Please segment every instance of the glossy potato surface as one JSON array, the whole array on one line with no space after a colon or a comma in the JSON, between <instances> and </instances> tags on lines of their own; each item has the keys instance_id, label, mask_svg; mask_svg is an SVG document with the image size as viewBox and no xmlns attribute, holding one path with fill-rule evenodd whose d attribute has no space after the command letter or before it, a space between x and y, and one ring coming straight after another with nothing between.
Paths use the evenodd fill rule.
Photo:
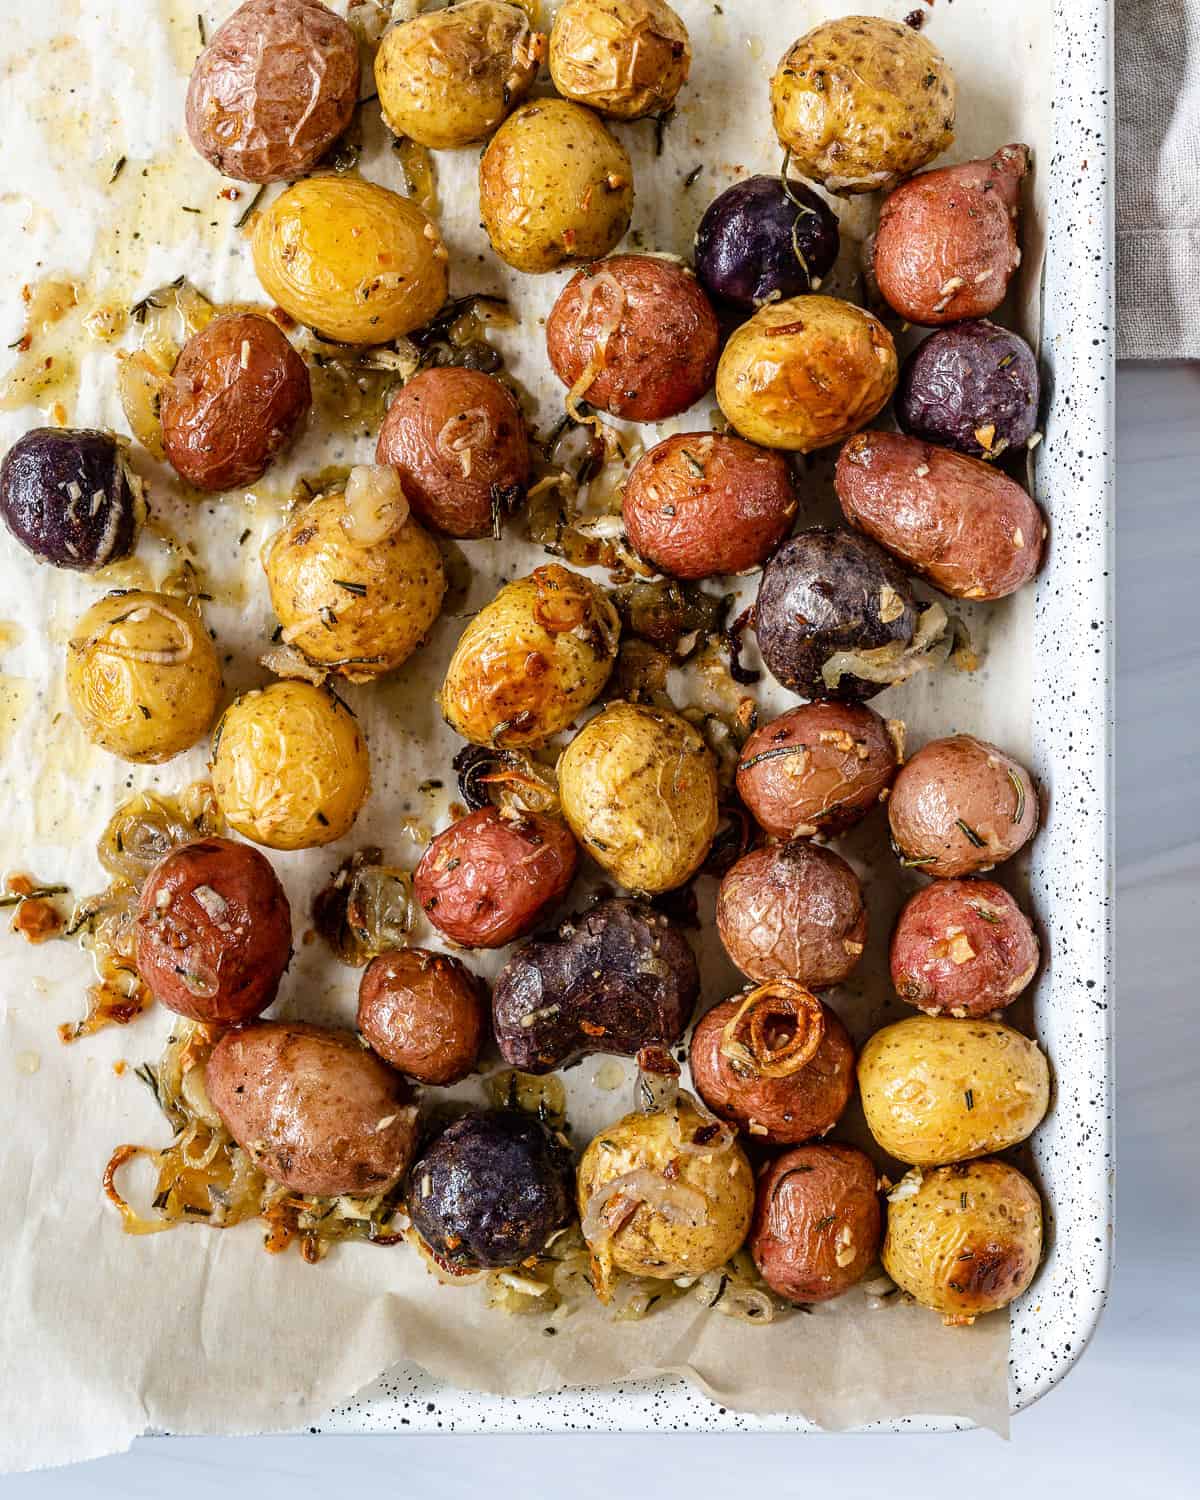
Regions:
<instances>
[{"instance_id":1,"label":"glossy potato surface","mask_svg":"<svg viewBox=\"0 0 1200 1500\"><path fill-rule=\"evenodd\" d=\"M372 1051L397 1070L420 1083L448 1086L471 1074L487 1033L484 986L457 958L411 946L379 954L366 966L359 986L357 1029Z\"/></svg>"},{"instance_id":2,"label":"glossy potato surface","mask_svg":"<svg viewBox=\"0 0 1200 1500\"><path fill-rule=\"evenodd\" d=\"M749 1247L761 1275L777 1294L800 1303L827 1301L842 1295L860 1280L877 1258L883 1230L875 1164L862 1152L844 1144L802 1146L777 1157L759 1179Z\"/></svg>"},{"instance_id":3,"label":"glossy potato surface","mask_svg":"<svg viewBox=\"0 0 1200 1500\"><path fill-rule=\"evenodd\" d=\"M613 117L629 120L670 110L690 70L691 50L687 27L665 0L564 0L556 13L549 44L549 68L556 90L564 97Z\"/></svg>"},{"instance_id":4,"label":"glossy potato surface","mask_svg":"<svg viewBox=\"0 0 1200 1500\"><path fill-rule=\"evenodd\" d=\"M990 880L936 880L910 898L902 910L891 940L890 965L892 981L898 996L925 1013L969 1017L986 1016L1011 1004L1027 987L1037 972L1041 948L1032 924L1008 892Z\"/></svg>"}]
</instances>

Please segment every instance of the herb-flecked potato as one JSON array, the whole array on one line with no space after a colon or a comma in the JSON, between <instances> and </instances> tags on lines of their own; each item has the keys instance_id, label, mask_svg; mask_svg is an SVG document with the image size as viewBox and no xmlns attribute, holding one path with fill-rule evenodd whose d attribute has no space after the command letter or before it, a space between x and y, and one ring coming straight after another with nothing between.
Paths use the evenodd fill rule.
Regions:
<instances>
[{"instance_id":1,"label":"herb-flecked potato","mask_svg":"<svg viewBox=\"0 0 1200 1500\"><path fill-rule=\"evenodd\" d=\"M205 1068L205 1082L209 1098L232 1136L267 1176L296 1192L321 1196L352 1195L373 1196L398 1183L412 1159L418 1136L417 1109L410 1085L360 1044L352 1032L329 1030L302 1022L258 1022L226 1032L214 1047Z\"/></svg>"},{"instance_id":2,"label":"herb-flecked potato","mask_svg":"<svg viewBox=\"0 0 1200 1500\"><path fill-rule=\"evenodd\" d=\"M793 981L776 981L742 996L736 996L709 1010L694 1027L688 1059L696 1091L714 1113L753 1137L774 1145L791 1145L823 1136L837 1123L852 1096L855 1084L855 1048L836 1013Z\"/></svg>"},{"instance_id":3,"label":"herb-flecked potato","mask_svg":"<svg viewBox=\"0 0 1200 1500\"><path fill-rule=\"evenodd\" d=\"M562 96L607 115L629 120L670 110L689 73L692 49L684 22L664 0L563 0L554 19L549 46L549 69L556 89Z\"/></svg>"},{"instance_id":4,"label":"herb-flecked potato","mask_svg":"<svg viewBox=\"0 0 1200 1500\"><path fill-rule=\"evenodd\" d=\"M887 805L893 844L903 864L916 867L931 877L952 878L988 870L1014 855L1035 834L1039 816L1038 797L1028 770L995 746L967 734L932 741L915 754L898 775Z\"/></svg>"},{"instance_id":5,"label":"herb-flecked potato","mask_svg":"<svg viewBox=\"0 0 1200 1500\"><path fill-rule=\"evenodd\" d=\"M414 893L418 904L435 927L452 941L466 947L498 948L530 932L568 889L574 877L579 851L570 831L559 818L535 813L507 814L490 805L463 816L431 841L414 874Z\"/></svg>"},{"instance_id":6,"label":"herb-flecked potato","mask_svg":"<svg viewBox=\"0 0 1200 1500\"><path fill-rule=\"evenodd\" d=\"M67 646L66 685L72 709L89 740L122 759L143 763L162 763L192 746L205 734L216 712L223 682L216 651L198 610L177 596L137 590L111 592L92 605L75 624Z\"/></svg>"},{"instance_id":7,"label":"herb-flecked potato","mask_svg":"<svg viewBox=\"0 0 1200 1500\"><path fill-rule=\"evenodd\" d=\"M369 791L369 760L366 742L351 711L332 694L305 681L285 680L241 694L224 713L214 734L212 749L212 785L220 811L233 830L256 843L283 851L330 844L349 831Z\"/></svg>"},{"instance_id":8,"label":"herb-flecked potato","mask_svg":"<svg viewBox=\"0 0 1200 1500\"><path fill-rule=\"evenodd\" d=\"M200 490L217 491L255 483L300 426L311 405L310 379L305 363L273 320L253 313L235 313L215 318L185 343L160 405L163 447L168 460L179 475Z\"/></svg>"},{"instance_id":9,"label":"herb-flecked potato","mask_svg":"<svg viewBox=\"0 0 1200 1500\"><path fill-rule=\"evenodd\" d=\"M1021 486L987 463L898 433L871 430L849 439L839 455L835 483L841 507L851 525L864 532L944 593L957 598L995 600L1013 593L1033 577L1040 562L1045 524L1038 506Z\"/></svg>"},{"instance_id":10,"label":"herb-flecked potato","mask_svg":"<svg viewBox=\"0 0 1200 1500\"><path fill-rule=\"evenodd\" d=\"M871 313L840 299L818 294L767 304L733 332L721 355L716 374L716 395L723 414L743 437L768 447L807 452L836 443L869 423L890 400L898 379L898 359L891 334Z\"/></svg>"},{"instance_id":11,"label":"herb-flecked potato","mask_svg":"<svg viewBox=\"0 0 1200 1500\"><path fill-rule=\"evenodd\" d=\"M954 139L956 84L946 60L928 40L905 24L862 15L827 21L796 41L781 60L771 82L772 115L777 136L802 174L823 184L831 192L847 194L869 192L888 187L916 171L947 149Z\"/></svg>"},{"instance_id":12,"label":"herb-flecked potato","mask_svg":"<svg viewBox=\"0 0 1200 1500\"><path fill-rule=\"evenodd\" d=\"M979 459L994 460L1006 451L1028 445L1037 427L1040 396L1040 380L1036 356L1026 341L1017 334L982 318L952 324L934 331L909 356L902 367L894 413L903 432Z\"/></svg>"},{"instance_id":13,"label":"herb-flecked potato","mask_svg":"<svg viewBox=\"0 0 1200 1500\"><path fill-rule=\"evenodd\" d=\"M709 294L729 306L751 311L767 302L789 299L815 291L837 260L840 242L838 219L824 199L800 180L758 175L733 184L710 203L697 229L694 248L697 275Z\"/></svg>"},{"instance_id":14,"label":"herb-flecked potato","mask_svg":"<svg viewBox=\"0 0 1200 1500\"><path fill-rule=\"evenodd\" d=\"M563 923L555 935L534 940L517 951L500 974L493 991L493 1028L504 1060L528 1073L544 1073L593 1052L634 1056L644 1047L673 1045L686 1029L700 992L697 963L685 937L665 916L642 902L612 898Z\"/></svg>"},{"instance_id":15,"label":"herb-flecked potato","mask_svg":"<svg viewBox=\"0 0 1200 1500\"><path fill-rule=\"evenodd\" d=\"M854 826L884 799L898 769L901 726L887 722L864 705L816 701L793 708L756 730L744 744L737 769L737 793L767 833L782 839L838 834Z\"/></svg>"},{"instance_id":16,"label":"herb-flecked potato","mask_svg":"<svg viewBox=\"0 0 1200 1500\"><path fill-rule=\"evenodd\" d=\"M534 30L524 9L498 0L465 0L394 24L385 31L373 67L381 110L389 129L430 149L455 149L486 139L529 91L546 50L546 35Z\"/></svg>"},{"instance_id":17,"label":"herb-flecked potato","mask_svg":"<svg viewBox=\"0 0 1200 1500\"><path fill-rule=\"evenodd\" d=\"M1042 1257L1042 1205L1036 1189L1020 1171L998 1160L980 1160L930 1171L911 1170L888 1195L887 1231L881 1254L883 1268L902 1291L941 1314L944 1325L971 1325L977 1316L1003 1308L1028 1289Z\"/></svg>"},{"instance_id":18,"label":"herb-flecked potato","mask_svg":"<svg viewBox=\"0 0 1200 1500\"><path fill-rule=\"evenodd\" d=\"M307 178L286 189L258 218L251 241L255 271L264 289L288 315L330 340L359 345L382 345L427 323L447 299L447 252L435 223L412 201L365 179L329 174Z\"/></svg>"},{"instance_id":19,"label":"herb-flecked potato","mask_svg":"<svg viewBox=\"0 0 1200 1500\"><path fill-rule=\"evenodd\" d=\"M838 1298L858 1282L877 1259L883 1232L876 1167L863 1152L843 1144L801 1146L776 1158L759 1179L749 1247L758 1270L769 1286L780 1296L804 1304Z\"/></svg>"},{"instance_id":20,"label":"herb-flecked potato","mask_svg":"<svg viewBox=\"0 0 1200 1500\"><path fill-rule=\"evenodd\" d=\"M922 1166L958 1162L1004 1150L1028 1138L1048 1109L1050 1082L1047 1058L1033 1041L1001 1022L920 1015L888 1026L875 1033L863 1047L858 1063L858 1080L863 1109L871 1134L884 1151L906 1163Z\"/></svg>"},{"instance_id":21,"label":"herb-flecked potato","mask_svg":"<svg viewBox=\"0 0 1200 1500\"><path fill-rule=\"evenodd\" d=\"M430 534L407 511L402 489L390 468L364 466L353 469L345 491L319 496L295 511L284 528L266 541L262 559L273 606L282 627L282 640L314 663L356 681L371 680L399 668L420 644L439 615L446 587L442 558ZM373 522L390 500L394 505L390 530ZM359 529L364 493L371 512L365 531Z\"/></svg>"},{"instance_id":22,"label":"herb-flecked potato","mask_svg":"<svg viewBox=\"0 0 1200 1500\"><path fill-rule=\"evenodd\" d=\"M375 461L395 467L414 513L431 528L457 538L499 537L502 519L516 509L525 497L531 466L529 438L521 408L508 388L490 374L454 366L425 369L402 387L389 408L379 432Z\"/></svg>"},{"instance_id":23,"label":"herb-flecked potato","mask_svg":"<svg viewBox=\"0 0 1200 1500\"><path fill-rule=\"evenodd\" d=\"M620 631L618 614L604 592L591 581L556 564L548 564L505 586L466 626L451 660L441 692L441 710L453 730L472 743L492 747L537 746L568 726L601 692L615 662Z\"/></svg>"},{"instance_id":24,"label":"herb-flecked potato","mask_svg":"<svg viewBox=\"0 0 1200 1500\"><path fill-rule=\"evenodd\" d=\"M912 323L931 326L987 316L1000 305L1021 258L1016 229L1022 180L1029 170L1030 152L1025 145L1008 145L989 158L919 174L891 193L882 207L873 253L874 274L881 294L894 311Z\"/></svg>"},{"instance_id":25,"label":"herb-flecked potato","mask_svg":"<svg viewBox=\"0 0 1200 1500\"><path fill-rule=\"evenodd\" d=\"M268 860L254 847L225 838L210 837L175 847L154 866L141 890L135 923L137 969L157 1000L179 1014L210 1025L234 1025L258 1016L272 1002L291 955L291 919L288 899Z\"/></svg>"},{"instance_id":26,"label":"herb-flecked potato","mask_svg":"<svg viewBox=\"0 0 1200 1500\"><path fill-rule=\"evenodd\" d=\"M718 356L719 328L715 313L693 273L677 263L648 255L617 255L581 270L562 289L546 322L547 350L551 366L570 391L569 402L584 399L592 406L631 421L658 422L686 410L711 386Z\"/></svg>"},{"instance_id":27,"label":"herb-flecked potato","mask_svg":"<svg viewBox=\"0 0 1200 1500\"><path fill-rule=\"evenodd\" d=\"M733 964L757 983L789 979L809 988L827 988L844 980L858 965L867 939L867 913L859 880L847 862L831 850L803 839L756 849L741 857L724 876L718 892L716 918L720 938Z\"/></svg>"},{"instance_id":28,"label":"herb-flecked potato","mask_svg":"<svg viewBox=\"0 0 1200 1500\"><path fill-rule=\"evenodd\" d=\"M718 824L717 774L714 759L698 730L673 712L619 701L608 705L572 739L559 760L560 797L565 818L584 847L621 885L634 892L656 894L678 887L697 871L708 853Z\"/></svg>"},{"instance_id":29,"label":"herb-flecked potato","mask_svg":"<svg viewBox=\"0 0 1200 1500\"><path fill-rule=\"evenodd\" d=\"M492 248L506 263L523 272L540 273L602 257L614 248L630 225L634 194L632 163L626 151L594 113L567 100L548 98L525 103L509 116L491 140L480 163L480 210Z\"/></svg>"},{"instance_id":30,"label":"herb-flecked potato","mask_svg":"<svg viewBox=\"0 0 1200 1500\"><path fill-rule=\"evenodd\" d=\"M924 1013L976 1018L1007 1007L1028 986L1037 971L1040 949L1033 926L1009 893L993 882L976 879L935 881L911 897L901 911L890 945L890 971L897 995Z\"/></svg>"},{"instance_id":31,"label":"herb-flecked potato","mask_svg":"<svg viewBox=\"0 0 1200 1500\"><path fill-rule=\"evenodd\" d=\"M486 1004L483 984L455 957L419 948L407 947L378 954L367 966L360 981L357 1014L357 1030L372 1051L397 1070L420 1083L449 1086L473 1072L486 1034Z\"/></svg>"},{"instance_id":32,"label":"herb-flecked potato","mask_svg":"<svg viewBox=\"0 0 1200 1500\"><path fill-rule=\"evenodd\" d=\"M359 97L360 67L357 40L347 23L318 0L247 0L218 28L194 65L187 94L185 123L194 148L225 176L259 184L300 177L314 166L350 122Z\"/></svg>"},{"instance_id":33,"label":"herb-flecked potato","mask_svg":"<svg viewBox=\"0 0 1200 1500\"><path fill-rule=\"evenodd\" d=\"M756 447L734 436L717 433L689 433L670 436L646 452L631 471L622 496L626 534L633 548L663 573L688 580L744 572L759 566L789 532L799 501L787 460L777 452Z\"/></svg>"}]
</instances>

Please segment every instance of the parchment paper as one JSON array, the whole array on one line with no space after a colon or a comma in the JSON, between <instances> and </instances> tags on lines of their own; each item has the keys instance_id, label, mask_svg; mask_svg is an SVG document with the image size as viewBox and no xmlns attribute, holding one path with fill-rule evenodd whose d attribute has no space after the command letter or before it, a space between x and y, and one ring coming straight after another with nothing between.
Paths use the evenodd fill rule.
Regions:
<instances>
[{"instance_id":1,"label":"parchment paper","mask_svg":"<svg viewBox=\"0 0 1200 1500\"><path fill-rule=\"evenodd\" d=\"M6 1307L0 1326L0 1465L14 1469L119 1451L147 1427L184 1432L241 1432L306 1423L402 1359L465 1387L522 1394L675 1371L731 1408L797 1411L830 1428L912 1413L950 1414L1006 1430L1008 1323L1000 1316L954 1332L913 1306L869 1310L862 1294L758 1330L681 1302L637 1325L611 1324L596 1307L571 1312L547 1338L541 1318L511 1319L485 1309L480 1288L442 1288L410 1250L339 1246L319 1268L263 1252L255 1225L220 1233L197 1226L143 1239L126 1237L100 1189L101 1170L119 1142L165 1143L168 1131L147 1090L112 1065L157 1058L168 1024L162 1011L63 1048L54 1026L80 1014L90 964L71 943L33 947L2 937L0 1231ZM192 154L182 136L182 93L201 40L192 1L100 0L33 6L2 0L0 118L7 159L0 200L0 335L9 343L23 332L22 284L64 274L80 287L72 340L49 339L65 375L38 405L0 411L5 444L60 402L59 421L125 429L114 385L113 345L87 336L78 321L99 306L123 307L184 272L212 297L259 299L246 242L233 223L250 198L222 199L223 182ZM64 702L61 659L70 624L103 587L161 579L172 563L163 542L147 534L136 564L103 581L37 568L6 534L0 537L0 754L0 867L67 882L77 897L103 887L93 843L114 806L134 787L180 788L205 771L203 747L158 769L132 768L86 745ZM846 7L830 2L674 0L694 39L694 72L656 160L652 124L617 127L633 154L639 195L629 245L686 254L703 206L741 174L779 169L766 95L773 64L795 35ZM373 761L373 796L344 845L274 859L291 895L299 944L275 1014L350 1021L357 979L317 943L301 944L312 894L349 849L371 842L410 865L420 849L403 831L414 816L430 830L445 824L454 744L432 697L463 620L450 615L400 676L348 695L366 730ZM334 434L319 416L293 455L251 492L202 501L182 497L164 471L141 459L163 528L194 554L214 600L205 609L225 657L226 695L265 679L255 660L273 626L257 556L298 473L371 456L374 434ZM960 0L928 10L927 33L950 57L960 81L958 159L1019 138L1048 151L1049 39L1042 0ZM1026 597L971 613L986 663L972 679L917 680L876 700L881 712L907 719L912 743L963 727L1020 752L1027 747L1031 601ZM522 328L496 338L542 424L561 411L561 390L546 366L540 324L564 277L523 278L496 262L477 223L476 150L438 155L442 223L452 254L452 291L489 290L510 295ZM831 998L858 1039L900 1012L882 975L887 932L904 892L876 825L840 845L866 875L873 934L860 976ZM465 543L470 593L449 606L459 617L540 559L514 526L505 544ZM575 1140L633 1107L629 1080L611 1092L594 1086L599 1059L567 1075ZM1035 184L1018 320L1035 335L1040 202ZM403 190L399 166L369 105L364 175ZM853 293L868 204L844 207L845 256L832 285ZM736 990L738 981L710 931L700 944L707 1005ZM807 522L832 517L826 465L814 465L805 486ZM708 426L712 398L657 434ZM871 11L899 18L917 1L871 0ZM791 701L760 685L764 718ZM233 5L205 8L209 35ZM837 1135L861 1140L861 1120L849 1118ZM702 882L701 909L711 919L713 882ZM446 791L421 794L426 779L443 778Z\"/></svg>"}]
</instances>

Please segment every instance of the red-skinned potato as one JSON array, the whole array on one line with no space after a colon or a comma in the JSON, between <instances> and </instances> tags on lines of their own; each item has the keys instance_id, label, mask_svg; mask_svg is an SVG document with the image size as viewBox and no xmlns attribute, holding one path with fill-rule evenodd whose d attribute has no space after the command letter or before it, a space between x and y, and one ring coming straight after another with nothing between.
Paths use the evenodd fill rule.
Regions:
<instances>
[{"instance_id":1,"label":"red-skinned potato","mask_svg":"<svg viewBox=\"0 0 1200 1500\"><path fill-rule=\"evenodd\" d=\"M780 453L760 448L729 434L690 433L671 436L648 451L630 473L623 495L624 524L630 545L660 571L678 578L693 580L721 574L736 574L758 567L789 531L799 504L788 463Z\"/></svg>"},{"instance_id":2,"label":"red-skinned potato","mask_svg":"<svg viewBox=\"0 0 1200 1500\"><path fill-rule=\"evenodd\" d=\"M843 512L850 524L868 535L944 593L958 598L996 600L1012 593L1035 576L1041 557L1045 524L1039 508L1022 487L986 462L895 433L871 430L851 438L840 452L834 480Z\"/></svg>"},{"instance_id":3,"label":"red-skinned potato","mask_svg":"<svg viewBox=\"0 0 1200 1500\"><path fill-rule=\"evenodd\" d=\"M715 313L695 277L680 264L647 255L618 255L578 271L560 294L546 322L547 351L552 367L575 399L630 421L656 422L685 411L710 388L717 364L719 329Z\"/></svg>"},{"instance_id":4,"label":"red-skinned potato","mask_svg":"<svg viewBox=\"0 0 1200 1500\"><path fill-rule=\"evenodd\" d=\"M1003 147L992 157L919 174L896 189L883 203L874 248L874 273L881 294L894 311L912 323L932 326L988 316L1004 299L1010 279L1020 263L1017 229L1021 183L1030 166L1030 148L1016 144Z\"/></svg>"},{"instance_id":5,"label":"red-skinned potato","mask_svg":"<svg viewBox=\"0 0 1200 1500\"><path fill-rule=\"evenodd\" d=\"M491 805L467 815L433 838L414 874L414 894L426 916L448 939L465 947L498 948L531 931L568 889L575 874L579 849L569 829L559 818L530 813L511 817Z\"/></svg>"},{"instance_id":6,"label":"red-skinned potato","mask_svg":"<svg viewBox=\"0 0 1200 1500\"><path fill-rule=\"evenodd\" d=\"M360 981L357 1018L359 1033L375 1053L399 1071L421 1083L448 1086L473 1072L486 1034L484 989L480 981L456 958L419 948L402 948L377 955L366 968Z\"/></svg>"},{"instance_id":7,"label":"red-skinned potato","mask_svg":"<svg viewBox=\"0 0 1200 1500\"><path fill-rule=\"evenodd\" d=\"M973 879L936 881L911 897L901 912L891 941L890 964L892 979L898 996L927 1014L974 1018L985 1016L1010 1004L1031 983L1039 963L1039 944L1032 925L1007 890L991 881Z\"/></svg>"}]
</instances>

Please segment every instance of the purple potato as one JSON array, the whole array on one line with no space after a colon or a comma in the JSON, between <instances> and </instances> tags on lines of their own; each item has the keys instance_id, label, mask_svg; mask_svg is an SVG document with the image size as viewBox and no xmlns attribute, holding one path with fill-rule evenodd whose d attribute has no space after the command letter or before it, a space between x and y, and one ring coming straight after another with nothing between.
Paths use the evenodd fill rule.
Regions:
<instances>
[{"instance_id":1,"label":"purple potato","mask_svg":"<svg viewBox=\"0 0 1200 1500\"><path fill-rule=\"evenodd\" d=\"M759 175L730 187L709 205L698 228L695 243L695 261L698 278L712 296L749 311L769 300L782 300L810 292L831 269L839 253L839 220L824 200L801 182L789 180L787 193L778 177Z\"/></svg>"},{"instance_id":2,"label":"purple potato","mask_svg":"<svg viewBox=\"0 0 1200 1500\"><path fill-rule=\"evenodd\" d=\"M0 467L0 509L11 533L40 560L72 570L93 571L132 553L147 511L141 481L128 466L124 444L108 432L85 429L36 428L25 433L9 450Z\"/></svg>"},{"instance_id":3,"label":"purple potato","mask_svg":"<svg viewBox=\"0 0 1200 1500\"><path fill-rule=\"evenodd\" d=\"M902 371L895 406L897 421L906 433L980 459L995 459L1006 450L1026 444L1037 426L1040 389L1037 361L1029 345L1018 334L984 319L955 323L935 332L910 355Z\"/></svg>"}]
</instances>

